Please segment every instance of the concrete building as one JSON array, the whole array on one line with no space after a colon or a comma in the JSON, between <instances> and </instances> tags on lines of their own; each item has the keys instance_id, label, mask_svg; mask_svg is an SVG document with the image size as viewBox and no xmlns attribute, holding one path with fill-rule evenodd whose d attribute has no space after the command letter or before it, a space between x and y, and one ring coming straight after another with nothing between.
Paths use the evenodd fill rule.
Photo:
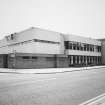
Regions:
<instances>
[{"instance_id":1,"label":"concrete building","mask_svg":"<svg viewBox=\"0 0 105 105\"><path fill-rule=\"evenodd\" d=\"M64 39L65 41L65 47L66 55L68 55L69 63L70 66L81 66L96 65L100 65L102 63L101 60L101 42L97 40L89 38L82 37L73 35L65 35Z\"/></svg>"},{"instance_id":2,"label":"concrete building","mask_svg":"<svg viewBox=\"0 0 105 105\"><path fill-rule=\"evenodd\" d=\"M50 31L31 27L33 28L28 29L18 33L15 33L5 37L4 39L0 41L0 58L1 62L0 63L0 67L11 68L41 68L58 67L68 67L67 58L66 54L65 56L64 53L64 41L63 36L59 33Z\"/></svg>"},{"instance_id":3,"label":"concrete building","mask_svg":"<svg viewBox=\"0 0 105 105\"><path fill-rule=\"evenodd\" d=\"M81 37L73 35L66 35L56 32L46 30L32 27L28 29L21 32L12 34L7 36L3 39L0 42L0 67L7 68L18 68L16 69L23 68L51 68L62 67L79 66L96 65L100 65L101 63L101 41L100 41L93 39Z\"/></svg>"},{"instance_id":4,"label":"concrete building","mask_svg":"<svg viewBox=\"0 0 105 105\"><path fill-rule=\"evenodd\" d=\"M102 58L102 64L105 65L105 39L98 39L101 41L102 51L101 50Z\"/></svg>"}]
</instances>

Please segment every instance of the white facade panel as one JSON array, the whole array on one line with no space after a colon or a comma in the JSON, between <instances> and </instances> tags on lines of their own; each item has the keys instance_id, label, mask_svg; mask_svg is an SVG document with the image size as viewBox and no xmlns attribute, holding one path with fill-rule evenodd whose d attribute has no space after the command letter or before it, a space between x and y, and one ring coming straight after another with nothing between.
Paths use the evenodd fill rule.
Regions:
<instances>
[{"instance_id":1,"label":"white facade panel","mask_svg":"<svg viewBox=\"0 0 105 105\"><path fill-rule=\"evenodd\" d=\"M10 53L14 53L12 52L14 51L22 53L37 53L52 54L64 54L64 40L62 35L60 35L60 33L49 31L37 28L32 28L28 29L19 33L14 34L14 39L12 40L7 40L7 37L6 37L2 40L0 42L0 54ZM40 40L39 41L39 42L32 40L34 39ZM26 43L23 42L27 41L26 42ZM30 42L31 39L32 41ZM28 42L29 41L29 44ZM43 42L44 41L46 42ZM50 42L47 42L48 41ZM56 43L53 43L54 42Z\"/></svg>"},{"instance_id":2,"label":"white facade panel","mask_svg":"<svg viewBox=\"0 0 105 105\"><path fill-rule=\"evenodd\" d=\"M48 43L34 42L33 40L33 42L22 44L10 46L5 47L1 48L0 49L0 54L6 54L15 52L24 53L32 53L47 54L64 54L64 51L60 50L63 48L61 48L61 44L56 44Z\"/></svg>"},{"instance_id":3,"label":"white facade panel","mask_svg":"<svg viewBox=\"0 0 105 105\"><path fill-rule=\"evenodd\" d=\"M36 41L35 45L34 49L35 47L35 53L44 54L62 54L60 50L60 45L59 44L55 45L57 44L50 44L37 42Z\"/></svg>"},{"instance_id":4,"label":"white facade panel","mask_svg":"<svg viewBox=\"0 0 105 105\"><path fill-rule=\"evenodd\" d=\"M5 46L9 43L7 41L4 37L1 41L0 39L0 47Z\"/></svg>"},{"instance_id":5,"label":"white facade panel","mask_svg":"<svg viewBox=\"0 0 105 105\"><path fill-rule=\"evenodd\" d=\"M60 42L60 37L61 37L59 33L55 32L42 29L36 28L32 28L25 30L21 32L13 34L14 38L14 40L8 40L7 42L7 36L3 39L0 41L0 48L2 46L9 45L9 44L21 42L34 39L46 40L49 41Z\"/></svg>"},{"instance_id":6,"label":"white facade panel","mask_svg":"<svg viewBox=\"0 0 105 105\"><path fill-rule=\"evenodd\" d=\"M7 41L10 43L16 43L25 41L35 39L45 40L49 41L60 42L60 34L56 32L49 31L37 28L32 28L28 29L19 33L13 35L16 37L14 41Z\"/></svg>"},{"instance_id":7,"label":"white facade panel","mask_svg":"<svg viewBox=\"0 0 105 105\"><path fill-rule=\"evenodd\" d=\"M61 38L60 33L46 30L40 29L34 29L36 30L36 34L35 38L38 39L46 40L51 41L60 42L61 41L60 38L60 36Z\"/></svg>"},{"instance_id":8,"label":"white facade panel","mask_svg":"<svg viewBox=\"0 0 105 105\"><path fill-rule=\"evenodd\" d=\"M85 51L72 50L66 50L66 54L69 55L76 55L89 56L101 56L101 53L97 52Z\"/></svg>"}]
</instances>

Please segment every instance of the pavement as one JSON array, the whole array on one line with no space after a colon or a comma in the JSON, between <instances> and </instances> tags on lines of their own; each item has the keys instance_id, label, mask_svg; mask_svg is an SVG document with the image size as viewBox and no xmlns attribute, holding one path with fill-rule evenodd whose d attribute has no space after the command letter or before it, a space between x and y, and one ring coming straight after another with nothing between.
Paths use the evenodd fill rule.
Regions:
<instances>
[{"instance_id":1,"label":"pavement","mask_svg":"<svg viewBox=\"0 0 105 105\"><path fill-rule=\"evenodd\" d=\"M105 93L103 94L102 94L98 96L87 101L82 103L82 104L79 105L105 105Z\"/></svg>"},{"instance_id":2,"label":"pavement","mask_svg":"<svg viewBox=\"0 0 105 105\"><path fill-rule=\"evenodd\" d=\"M95 69L77 71L77 72L56 73L41 74L27 73L0 73L0 105L78 105L102 94L105 93L105 68L93 68ZM98 104L96 105L100 105L102 104Z\"/></svg>"},{"instance_id":3,"label":"pavement","mask_svg":"<svg viewBox=\"0 0 105 105\"><path fill-rule=\"evenodd\" d=\"M76 71L89 70L101 68L105 68L105 66L93 66L89 67L80 67L76 68L78 67L74 68L76 67L70 68L72 67L68 68L45 68L41 69L43 68L39 69L12 69L4 68L0 68L0 73L30 73L41 74L45 74L49 73L47 74L52 73L57 73L70 72Z\"/></svg>"}]
</instances>

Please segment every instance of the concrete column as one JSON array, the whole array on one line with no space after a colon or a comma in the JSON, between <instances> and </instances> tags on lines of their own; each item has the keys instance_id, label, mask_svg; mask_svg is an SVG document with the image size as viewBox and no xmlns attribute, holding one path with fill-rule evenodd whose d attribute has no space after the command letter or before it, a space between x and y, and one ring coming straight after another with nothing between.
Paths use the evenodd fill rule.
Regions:
<instances>
[{"instance_id":1,"label":"concrete column","mask_svg":"<svg viewBox=\"0 0 105 105\"><path fill-rule=\"evenodd\" d=\"M71 56L71 64L73 64L73 56Z\"/></svg>"},{"instance_id":2,"label":"concrete column","mask_svg":"<svg viewBox=\"0 0 105 105\"><path fill-rule=\"evenodd\" d=\"M79 56L79 64L81 64L81 56Z\"/></svg>"},{"instance_id":3,"label":"concrete column","mask_svg":"<svg viewBox=\"0 0 105 105\"><path fill-rule=\"evenodd\" d=\"M75 62L77 65L77 56L75 56Z\"/></svg>"},{"instance_id":4,"label":"concrete column","mask_svg":"<svg viewBox=\"0 0 105 105\"><path fill-rule=\"evenodd\" d=\"M98 63L98 55L97 57L97 65Z\"/></svg>"},{"instance_id":5,"label":"concrete column","mask_svg":"<svg viewBox=\"0 0 105 105\"><path fill-rule=\"evenodd\" d=\"M55 64L55 68L59 67L58 66L58 62L57 57L58 56L54 55L55 61L54 60Z\"/></svg>"},{"instance_id":6,"label":"concrete column","mask_svg":"<svg viewBox=\"0 0 105 105\"><path fill-rule=\"evenodd\" d=\"M85 60L87 66L87 55L86 57L86 62Z\"/></svg>"}]
</instances>

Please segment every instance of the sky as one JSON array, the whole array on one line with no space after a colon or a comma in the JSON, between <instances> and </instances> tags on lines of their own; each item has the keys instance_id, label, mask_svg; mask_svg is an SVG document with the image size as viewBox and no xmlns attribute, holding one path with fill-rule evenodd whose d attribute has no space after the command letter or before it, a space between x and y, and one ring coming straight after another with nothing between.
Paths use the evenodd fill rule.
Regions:
<instances>
[{"instance_id":1,"label":"sky","mask_svg":"<svg viewBox=\"0 0 105 105\"><path fill-rule=\"evenodd\" d=\"M27 29L31 27L36 27L50 30L62 33L68 34L72 34L86 37L95 38L105 38L105 0L0 0L0 39L1 39L5 36L15 32L19 32L23 30Z\"/></svg>"}]
</instances>

